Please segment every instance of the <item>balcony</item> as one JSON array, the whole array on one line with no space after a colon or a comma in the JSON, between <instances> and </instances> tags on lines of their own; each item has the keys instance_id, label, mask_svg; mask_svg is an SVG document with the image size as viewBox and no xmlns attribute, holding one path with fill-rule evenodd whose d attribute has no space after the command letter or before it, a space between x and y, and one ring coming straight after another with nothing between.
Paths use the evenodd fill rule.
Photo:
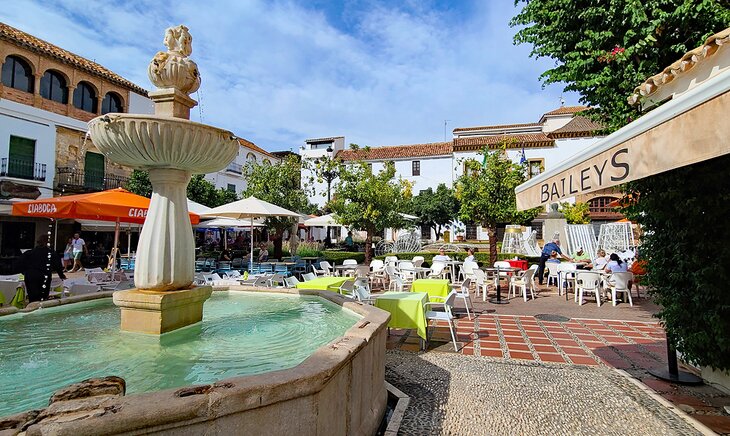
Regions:
<instances>
[{"instance_id":1,"label":"balcony","mask_svg":"<svg viewBox=\"0 0 730 436\"><path fill-rule=\"evenodd\" d=\"M232 162L227 166L226 171L229 172L241 175L242 173L242 165L234 162Z\"/></svg>"},{"instance_id":2,"label":"balcony","mask_svg":"<svg viewBox=\"0 0 730 436\"><path fill-rule=\"evenodd\" d=\"M40 164L26 159L8 158L2 158L0 165L0 177L6 177L38 181L45 181L46 177L46 164Z\"/></svg>"},{"instance_id":3,"label":"balcony","mask_svg":"<svg viewBox=\"0 0 730 436\"><path fill-rule=\"evenodd\" d=\"M128 177L106 174L100 171L87 171L66 167L58 167L56 173L56 188L69 192L92 192L118 188L121 187L129 181Z\"/></svg>"}]
</instances>

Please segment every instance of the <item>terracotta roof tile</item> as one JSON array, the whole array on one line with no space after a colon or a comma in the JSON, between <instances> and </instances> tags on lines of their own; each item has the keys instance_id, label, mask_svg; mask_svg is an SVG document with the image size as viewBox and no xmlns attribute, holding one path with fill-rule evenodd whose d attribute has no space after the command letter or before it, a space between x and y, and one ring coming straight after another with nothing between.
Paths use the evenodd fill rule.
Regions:
<instances>
[{"instance_id":1,"label":"terracotta roof tile","mask_svg":"<svg viewBox=\"0 0 730 436\"><path fill-rule=\"evenodd\" d=\"M265 150L261 148L255 144L245 139L241 138L237 138L240 145L246 148L248 148L252 150L272 158L277 159L278 159L278 157Z\"/></svg>"},{"instance_id":2,"label":"terracotta roof tile","mask_svg":"<svg viewBox=\"0 0 730 436\"><path fill-rule=\"evenodd\" d=\"M661 72L649 78L640 85L635 88L633 93L628 99L629 104L634 105L638 104L641 98L647 97L655 93L661 86L670 82L678 76L691 69L697 64L714 55L719 46L730 43L730 28L728 28L707 38L704 44L688 52Z\"/></svg>"},{"instance_id":3,"label":"terracotta roof tile","mask_svg":"<svg viewBox=\"0 0 730 436\"><path fill-rule=\"evenodd\" d=\"M147 95L147 91L141 87L122 77L102 66L94 62L20 30L0 22L0 39L8 40L25 48L38 53L48 56L57 60L95 75L129 89L141 95Z\"/></svg>"},{"instance_id":4,"label":"terracotta roof tile","mask_svg":"<svg viewBox=\"0 0 730 436\"><path fill-rule=\"evenodd\" d=\"M575 113L587 110L590 107L584 106L562 106L558 108L543 114L543 116L560 115L574 114Z\"/></svg>"},{"instance_id":5,"label":"terracotta roof tile","mask_svg":"<svg viewBox=\"0 0 730 436\"><path fill-rule=\"evenodd\" d=\"M374 147L367 149L351 150L343 150L337 153L337 157L345 161L360 160L386 160L404 158L449 155L452 153L452 142L440 142L433 143L393 146L388 146Z\"/></svg>"},{"instance_id":6,"label":"terracotta roof tile","mask_svg":"<svg viewBox=\"0 0 730 436\"><path fill-rule=\"evenodd\" d=\"M571 119L567 124L560 128L548 133L548 137L553 138L563 138L578 137L593 136L594 132L603 129L602 125L586 117L578 115Z\"/></svg>"},{"instance_id":7,"label":"terracotta roof tile","mask_svg":"<svg viewBox=\"0 0 730 436\"><path fill-rule=\"evenodd\" d=\"M485 146L491 149L495 149L501 146L503 142L507 142L507 148L526 148L547 147L554 146L554 141L543 133L532 133L528 134L480 136L454 139L454 151L465 151L480 150Z\"/></svg>"},{"instance_id":8,"label":"terracotta roof tile","mask_svg":"<svg viewBox=\"0 0 730 436\"><path fill-rule=\"evenodd\" d=\"M475 131L497 129L501 129L525 127L538 127L542 125L539 123L520 123L516 124L495 125L489 126L481 126L469 127L457 128L453 130L454 133L461 132Z\"/></svg>"}]
</instances>

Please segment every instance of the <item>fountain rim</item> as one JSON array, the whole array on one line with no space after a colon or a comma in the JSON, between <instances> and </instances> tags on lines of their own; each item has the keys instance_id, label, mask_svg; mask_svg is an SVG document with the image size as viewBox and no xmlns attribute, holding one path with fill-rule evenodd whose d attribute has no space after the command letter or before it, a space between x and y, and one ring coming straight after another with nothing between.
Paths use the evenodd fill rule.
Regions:
<instances>
[{"instance_id":1,"label":"fountain rim","mask_svg":"<svg viewBox=\"0 0 730 436\"><path fill-rule=\"evenodd\" d=\"M232 141L240 139L230 131L226 129L221 128L211 125L193 121L186 119L172 116L168 116L153 114L148 114L126 113L111 112L106 114L97 116L93 118L87 123L90 127L97 124L102 123L110 124L116 121L122 121L130 119L135 120L162 121L182 124L200 128L219 131L221 133L230 135Z\"/></svg>"}]
</instances>

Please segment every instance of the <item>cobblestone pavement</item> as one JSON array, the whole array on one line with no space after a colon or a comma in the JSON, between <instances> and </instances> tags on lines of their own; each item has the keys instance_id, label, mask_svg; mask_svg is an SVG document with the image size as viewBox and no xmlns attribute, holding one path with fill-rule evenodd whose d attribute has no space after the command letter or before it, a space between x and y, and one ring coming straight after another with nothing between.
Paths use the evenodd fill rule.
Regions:
<instances>
[{"instance_id":1,"label":"cobblestone pavement","mask_svg":"<svg viewBox=\"0 0 730 436\"><path fill-rule=\"evenodd\" d=\"M454 435L560 435L564 434L621 435L683 435L698 434L697 430L618 373L603 366L575 366L469 356L452 353L430 352L418 354L396 350L389 350L386 359L386 379L412 398L401 425L400 434L409 435L447 434Z\"/></svg>"}]
</instances>

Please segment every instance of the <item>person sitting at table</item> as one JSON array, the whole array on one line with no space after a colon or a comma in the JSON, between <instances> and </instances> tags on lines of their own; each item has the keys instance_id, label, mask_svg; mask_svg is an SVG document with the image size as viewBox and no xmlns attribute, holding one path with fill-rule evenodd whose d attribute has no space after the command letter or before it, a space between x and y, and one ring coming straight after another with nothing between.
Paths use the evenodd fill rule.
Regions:
<instances>
[{"instance_id":1,"label":"person sitting at table","mask_svg":"<svg viewBox=\"0 0 730 436\"><path fill-rule=\"evenodd\" d=\"M598 249L597 252L597 257L591 262L584 267L587 269L591 269L595 271L599 271L604 270L609 260L604 249Z\"/></svg>"},{"instance_id":2,"label":"person sitting at table","mask_svg":"<svg viewBox=\"0 0 730 436\"><path fill-rule=\"evenodd\" d=\"M260 252L258 258L258 262L264 262L268 261L269 254L268 252L267 245L265 244L261 244L260 248Z\"/></svg>"},{"instance_id":3,"label":"person sitting at table","mask_svg":"<svg viewBox=\"0 0 730 436\"><path fill-rule=\"evenodd\" d=\"M623 272L627 272L628 268L626 262L622 261L620 257L615 253L610 254L610 259L606 266L604 270L607 273Z\"/></svg>"},{"instance_id":4,"label":"person sitting at table","mask_svg":"<svg viewBox=\"0 0 730 436\"><path fill-rule=\"evenodd\" d=\"M439 254L434 256L433 255L432 261L435 262L446 262L451 260L450 256L445 255L445 251L444 247L439 249Z\"/></svg>"},{"instance_id":5,"label":"person sitting at table","mask_svg":"<svg viewBox=\"0 0 730 436\"><path fill-rule=\"evenodd\" d=\"M585 269L587 265L591 262L589 255L584 251L582 247L579 247L578 250L573 258L574 260L577 264L577 268L580 269Z\"/></svg>"},{"instance_id":6,"label":"person sitting at table","mask_svg":"<svg viewBox=\"0 0 730 436\"><path fill-rule=\"evenodd\" d=\"M467 249L467 256L464 260L464 263L471 262L477 263L476 262L474 254L475 249L471 247Z\"/></svg>"},{"instance_id":7,"label":"person sitting at table","mask_svg":"<svg viewBox=\"0 0 730 436\"><path fill-rule=\"evenodd\" d=\"M39 301L48 299L51 285L52 271L55 271L61 279L66 280L60 257L48 246L48 235L41 235L37 241L37 246L31 250L25 252L21 257L18 262L24 276L25 285L29 302Z\"/></svg>"},{"instance_id":8,"label":"person sitting at table","mask_svg":"<svg viewBox=\"0 0 730 436\"><path fill-rule=\"evenodd\" d=\"M221 261L230 261L231 259L231 254L229 250L228 249L224 249L221 253L218 260Z\"/></svg>"},{"instance_id":9,"label":"person sitting at table","mask_svg":"<svg viewBox=\"0 0 730 436\"><path fill-rule=\"evenodd\" d=\"M353 251L354 243L352 236L352 231L348 231L348 234L344 241L345 246L348 251Z\"/></svg>"},{"instance_id":10,"label":"person sitting at table","mask_svg":"<svg viewBox=\"0 0 730 436\"><path fill-rule=\"evenodd\" d=\"M555 263L559 264L561 262L558 258L558 254L557 251L552 251L550 255L550 258L546 260L546 263Z\"/></svg>"}]
</instances>

